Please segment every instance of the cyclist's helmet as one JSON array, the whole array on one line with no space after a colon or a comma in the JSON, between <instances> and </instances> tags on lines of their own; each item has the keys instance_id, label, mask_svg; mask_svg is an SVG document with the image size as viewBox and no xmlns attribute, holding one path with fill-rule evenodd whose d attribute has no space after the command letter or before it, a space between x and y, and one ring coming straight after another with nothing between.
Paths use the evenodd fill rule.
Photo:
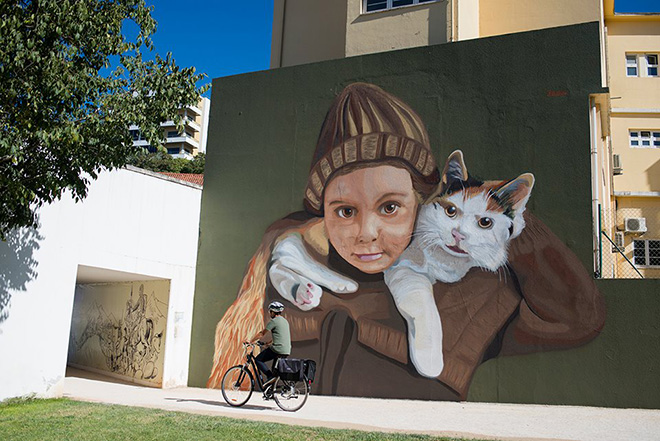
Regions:
<instances>
[{"instance_id":1,"label":"cyclist's helmet","mask_svg":"<svg viewBox=\"0 0 660 441\"><path fill-rule=\"evenodd\" d=\"M283 304L277 301L274 301L269 304L268 309L270 311L272 311L276 313L281 313L284 309L285 308Z\"/></svg>"}]
</instances>

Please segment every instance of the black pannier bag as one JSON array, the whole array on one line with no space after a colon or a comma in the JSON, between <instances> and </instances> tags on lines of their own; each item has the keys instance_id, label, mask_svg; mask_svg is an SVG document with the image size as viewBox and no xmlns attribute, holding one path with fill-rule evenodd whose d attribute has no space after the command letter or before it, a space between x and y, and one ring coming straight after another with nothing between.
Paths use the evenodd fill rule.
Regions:
<instances>
[{"instance_id":1,"label":"black pannier bag","mask_svg":"<svg viewBox=\"0 0 660 441\"><path fill-rule=\"evenodd\" d=\"M306 378L311 382L313 382L315 377L316 369L316 363L315 361L310 359L305 359L303 365L303 372Z\"/></svg>"},{"instance_id":2,"label":"black pannier bag","mask_svg":"<svg viewBox=\"0 0 660 441\"><path fill-rule=\"evenodd\" d=\"M303 360L299 359L291 358L280 358L277 363L277 368L276 366L277 373L282 380L293 381L298 381L303 379Z\"/></svg>"}]
</instances>

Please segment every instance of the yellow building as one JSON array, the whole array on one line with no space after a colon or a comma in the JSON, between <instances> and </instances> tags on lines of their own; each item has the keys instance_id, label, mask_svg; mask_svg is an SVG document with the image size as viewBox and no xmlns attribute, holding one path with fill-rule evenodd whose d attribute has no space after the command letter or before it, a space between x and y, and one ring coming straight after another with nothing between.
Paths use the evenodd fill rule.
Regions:
<instances>
[{"instance_id":1,"label":"yellow building","mask_svg":"<svg viewBox=\"0 0 660 441\"><path fill-rule=\"evenodd\" d=\"M602 13L600 0L395 0L274 0L273 33L271 51L271 68L282 67L318 61L449 42L587 22L602 21Z\"/></svg>"},{"instance_id":2,"label":"yellow building","mask_svg":"<svg viewBox=\"0 0 660 441\"><path fill-rule=\"evenodd\" d=\"M191 159L199 153L205 153L208 128L208 123L210 107L210 100L202 96L196 106L188 106L179 110L179 114L182 118L184 123L184 130L181 134L176 127L174 121L167 121L161 124L163 131L163 136L164 146L167 150L168 154L180 158ZM155 147L150 146L147 140L143 139L137 126L131 126L129 129L133 138L133 145L146 148L150 151L155 152Z\"/></svg>"},{"instance_id":3,"label":"yellow building","mask_svg":"<svg viewBox=\"0 0 660 441\"><path fill-rule=\"evenodd\" d=\"M619 253L613 261L614 277L640 277L629 262L633 263L644 277L660 278L660 79L657 60L660 55L660 14L615 14L613 0L605 0L605 18L607 37L607 53L611 107L611 141L614 167L613 190L617 210L604 214L612 216L614 227L612 231L614 241L623 249L628 261Z\"/></svg>"},{"instance_id":4,"label":"yellow building","mask_svg":"<svg viewBox=\"0 0 660 441\"><path fill-rule=\"evenodd\" d=\"M322 0L274 0L273 34L270 66L274 68L366 54L596 21L600 23L602 86L610 88L610 94L594 95L590 103L594 242L594 272L604 277L660 277L660 80L658 76L658 56L660 52L660 14L614 14L614 0L338 0L330 2ZM621 253L608 239L621 245Z\"/></svg>"}]
</instances>

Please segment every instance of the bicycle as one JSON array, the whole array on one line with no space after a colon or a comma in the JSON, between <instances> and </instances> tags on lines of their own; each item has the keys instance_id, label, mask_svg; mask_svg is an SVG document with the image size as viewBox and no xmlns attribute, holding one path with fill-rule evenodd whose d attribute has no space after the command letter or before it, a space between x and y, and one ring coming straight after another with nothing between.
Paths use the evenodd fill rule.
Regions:
<instances>
[{"instance_id":1,"label":"bicycle","mask_svg":"<svg viewBox=\"0 0 660 441\"><path fill-rule=\"evenodd\" d=\"M301 375L301 379L295 380L285 380L278 373L274 382L270 384L264 389L264 380L255 363L254 348L264 346L261 342L256 344L244 343L246 359L244 364L231 367L225 373L221 381L221 388L224 399L230 406L237 407L243 406L250 398L255 388L255 378L260 391L264 394L264 399L268 400L272 398L282 410L291 412L299 410L305 403L309 394L310 383L305 375Z\"/></svg>"}]
</instances>

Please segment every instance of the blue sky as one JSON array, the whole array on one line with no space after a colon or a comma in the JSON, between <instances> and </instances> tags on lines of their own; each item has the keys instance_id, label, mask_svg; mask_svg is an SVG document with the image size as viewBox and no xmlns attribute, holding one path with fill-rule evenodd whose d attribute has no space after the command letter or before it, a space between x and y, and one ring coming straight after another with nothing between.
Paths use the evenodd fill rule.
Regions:
<instances>
[{"instance_id":1,"label":"blue sky","mask_svg":"<svg viewBox=\"0 0 660 441\"><path fill-rule=\"evenodd\" d=\"M660 1L656 0L615 0L615 12L623 13L646 12L660 12Z\"/></svg>"},{"instance_id":2,"label":"blue sky","mask_svg":"<svg viewBox=\"0 0 660 441\"><path fill-rule=\"evenodd\" d=\"M209 82L214 78L267 69L269 68L272 25L273 0L244 0L238 1L214 0L147 0L155 6L152 15L159 24L153 39L157 52L162 55L171 51L178 65L184 67L195 66L198 72L206 73L208 77L203 83ZM210 96L209 91L205 95Z\"/></svg>"},{"instance_id":3,"label":"blue sky","mask_svg":"<svg viewBox=\"0 0 660 441\"><path fill-rule=\"evenodd\" d=\"M167 52L172 52L178 65L184 67L195 66L198 72L204 72L209 76L203 83L209 82L213 78L267 69L270 61L270 49L272 26L273 0L243 0L239 1L219 0L189 0L185 1L163 0L147 0L156 7L152 13L158 24L158 28L153 37L157 52L163 55ZM660 0L615 0L615 12L660 12Z\"/></svg>"}]
</instances>

